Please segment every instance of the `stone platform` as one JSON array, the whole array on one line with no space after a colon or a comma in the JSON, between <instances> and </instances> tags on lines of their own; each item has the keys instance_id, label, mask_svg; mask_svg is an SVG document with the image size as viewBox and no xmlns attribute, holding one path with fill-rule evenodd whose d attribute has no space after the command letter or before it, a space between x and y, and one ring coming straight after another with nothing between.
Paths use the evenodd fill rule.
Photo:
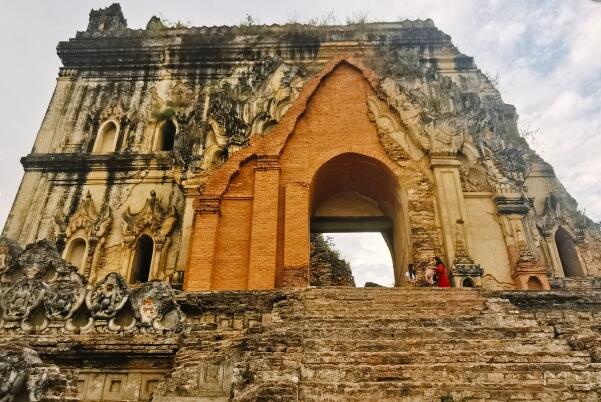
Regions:
<instances>
[{"instance_id":1,"label":"stone platform","mask_svg":"<svg viewBox=\"0 0 601 402\"><path fill-rule=\"evenodd\" d=\"M390 400L411 401L599 400L601 396L601 289L574 289L539 292L412 288L310 288L299 290L186 293L176 294L177 303L186 317L185 329L179 334L110 332L100 333L22 335L18 340L38 352L44 363L54 363L66 378L78 379L79 394L52 400L120 401L149 400L165 402L242 400L283 401L372 401Z\"/></svg>"}]
</instances>

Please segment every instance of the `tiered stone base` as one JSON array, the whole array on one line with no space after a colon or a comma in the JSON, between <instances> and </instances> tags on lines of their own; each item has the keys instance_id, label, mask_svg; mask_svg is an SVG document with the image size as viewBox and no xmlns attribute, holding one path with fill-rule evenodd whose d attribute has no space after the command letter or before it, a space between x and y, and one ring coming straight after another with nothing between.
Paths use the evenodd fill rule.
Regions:
<instances>
[{"instance_id":1,"label":"tiered stone base","mask_svg":"<svg viewBox=\"0 0 601 402\"><path fill-rule=\"evenodd\" d=\"M164 402L219 401L383 401L477 401L536 400L540 401L601 400L601 301L601 289L558 290L547 292L500 291L496 292L473 289L310 288L284 291L181 293L177 300L188 319L188 328L178 338L150 334L133 336L126 334L35 335L21 337L46 360L56 364L70 377L80 376L80 383L96 387L80 393L80 400L93 400L84 395L98 395L97 400L150 400ZM133 373L125 377L122 395L106 393L109 376L128 371ZM156 387L134 391L131 384L144 384L144 379L161 371ZM110 366L104 367L102 361L110 361Z\"/></svg>"},{"instance_id":2,"label":"tiered stone base","mask_svg":"<svg viewBox=\"0 0 601 402\"><path fill-rule=\"evenodd\" d=\"M420 400L599 400L600 394L601 364L595 362L586 347L575 347L571 338L560 333L550 317L551 311L565 322L571 320L573 328L584 317L580 311L588 302L595 311L585 313L593 321L601 312L601 306L583 297L580 306L568 303L557 309L551 300L562 295L545 292L519 292L497 293L473 290L358 288L322 288L302 290L273 297L273 308L262 313L260 321L243 330L245 293L233 294L219 306L207 302L219 300L216 294L198 296L209 309L194 327L176 359L172 377L163 382L157 392L166 395L178 393L185 394L194 387L189 379L196 365L222 361L220 367L230 370L231 390L223 388L222 398L238 400L343 401ZM264 308L268 305L269 292L261 295ZM201 386L193 392L209 394Z\"/></svg>"}]
</instances>

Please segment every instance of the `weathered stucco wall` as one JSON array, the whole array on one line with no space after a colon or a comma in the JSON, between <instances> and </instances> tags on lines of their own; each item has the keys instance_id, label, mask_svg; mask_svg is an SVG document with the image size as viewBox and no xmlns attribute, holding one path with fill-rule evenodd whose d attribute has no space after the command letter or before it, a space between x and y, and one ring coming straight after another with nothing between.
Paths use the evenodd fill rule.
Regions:
<instances>
[{"instance_id":1,"label":"weathered stucco wall","mask_svg":"<svg viewBox=\"0 0 601 402\"><path fill-rule=\"evenodd\" d=\"M414 262L422 274L434 255L441 255L456 277L479 275L482 266L495 279L484 283L507 282L508 276L518 288L533 275L545 282L548 273L555 276L577 271L592 277L601 269L600 233L594 223L584 216L548 167L519 135L515 108L504 103L491 82L429 20L328 27L294 25L171 29L154 17L145 30L129 30L118 5L91 14L89 28L57 47L64 66L31 154L22 159L25 175L3 233L23 245L48 237L68 256L75 238L85 239L83 274L93 282L107 272L119 272L132 281L139 239L145 234L153 239L151 278L179 283L187 267L216 267L208 278L198 279L205 289L213 281L220 288L270 287L306 283L306 274L297 269L308 265L308 217L297 211L312 211L310 174L328 159L344 151L362 153L388 162L398 179L397 206L379 207L392 221L396 283L401 285L407 265ZM489 202L470 212L461 192L488 192L496 205L497 219L484 219L484 211L493 213ZM494 243L495 264L479 242L482 233L488 245L501 228L504 244ZM259 142L264 160L242 160L252 142ZM211 183L224 178L230 181L227 194L211 194ZM162 149L164 129L174 127L172 149ZM355 60L331 73L324 73L335 60ZM189 247L195 236L214 239L199 248ZM564 269L567 253L582 270ZM296 269L300 278L286 279L286 267ZM363 76L348 73L360 64ZM239 175L229 180L230 167L240 171ZM215 215L209 218L197 218L204 211ZM282 132L291 134L284 147ZM222 205L209 205L211 196Z\"/></svg>"}]
</instances>

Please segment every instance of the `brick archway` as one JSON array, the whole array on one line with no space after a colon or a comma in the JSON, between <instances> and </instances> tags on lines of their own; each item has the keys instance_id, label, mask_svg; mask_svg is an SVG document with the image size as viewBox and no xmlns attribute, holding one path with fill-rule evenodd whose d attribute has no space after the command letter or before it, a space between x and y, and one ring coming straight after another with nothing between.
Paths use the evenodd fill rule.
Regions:
<instances>
[{"instance_id":1,"label":"brick archway","mask_svg":"<svg viewBox=\"0 0 601 402\"><path fill-rule=\"evenodd\" d=\"M185 290L234 289L264 289L278 287L301 287L309 285L309 236L313 206L319 204L314 197L323 197L311 189L314 178L320 176L319 168L343 161L360 166L352 168L356 178L365 172L373 172L369 178L347 182L349 190L374 201L392 225L391 248L394 252L396 285L403 283L402 270L410 262L425 264L435 248L430 232L436 236L432 200L432 187L422 169L423 161L391 159L369 109L369 100L376 96L374 74L343 59L330 64L318 75L306 84L302 93L285 116L267 136L254 138L249 147L236 153L211 175L195 205L195 214L184 286ZM417 240L410 238L410 226L418 233ZM367 186L369 180L380 180L377 185ZM415 262L410 251L415 251Z\"/></svg>"},{"instance_id":2,"label":"brick archway","mask_svg":"<svg viewBox=\"0 0 601 402\"><path fill-rule=\"evenodd\" d=\"M351 152L346 152L333 157L319 167L312 180L310 190L310 202L311 232L378 232L382 234L390 250L394 268L395 285L400 287L404 274L403 268L407 265L411 257L409 236L407 211L403 210L400 200L404 194L394 173L385 163L373 157Z\"/></svg>"}]
</instances>

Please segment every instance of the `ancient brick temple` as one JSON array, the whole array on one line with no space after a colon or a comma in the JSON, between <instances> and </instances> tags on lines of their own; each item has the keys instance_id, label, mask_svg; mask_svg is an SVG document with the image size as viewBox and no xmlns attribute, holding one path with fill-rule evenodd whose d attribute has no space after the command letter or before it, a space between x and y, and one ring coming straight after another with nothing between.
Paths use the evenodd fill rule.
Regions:
<instances>
[{"instance_id":1,"label":"ancient brick temple","mask_svg":"<svg viewBox=\"0 0 601 402\"><path fill-rule=\"evenodd\" d=\"M91 12L88 28L57 47L63 66L32 152L22 159L25 174L0 241L0 401L74 400L90 401L355 400L598 400L601 395L601 278L601 230L583 214L555 176L552 167L531 150L518 130L516 109L505 103L491 81L430 20L333 26L289 25L175 28L152 16L145 30L130 30L118 4ZM310 233L380 232L388 244L394 265L395 288L310 287L312 275L325 269L311 266ZM432 289L424 278L436 255L448 266L453 289ZM417 269L417 281L405 279L409 263Z\"/></svg>"}]
</instances>

